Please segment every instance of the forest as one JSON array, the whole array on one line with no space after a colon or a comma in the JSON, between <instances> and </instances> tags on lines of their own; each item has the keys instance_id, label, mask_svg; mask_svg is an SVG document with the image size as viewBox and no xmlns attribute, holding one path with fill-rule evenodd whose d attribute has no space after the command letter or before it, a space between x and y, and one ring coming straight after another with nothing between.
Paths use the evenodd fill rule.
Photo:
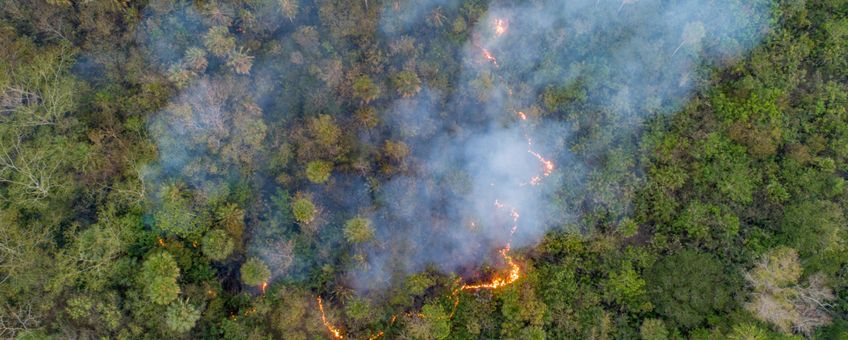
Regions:
<instances>
[{"instance_id":1,"label":"forest","mask_svg":"<svg viewBox=\"0 0 848 340\"><path fill-rule=\"evenodd\" d=\"M0 339L826 339L848 338L848 0L0 0Z\"/></svg>"}]
</instances>

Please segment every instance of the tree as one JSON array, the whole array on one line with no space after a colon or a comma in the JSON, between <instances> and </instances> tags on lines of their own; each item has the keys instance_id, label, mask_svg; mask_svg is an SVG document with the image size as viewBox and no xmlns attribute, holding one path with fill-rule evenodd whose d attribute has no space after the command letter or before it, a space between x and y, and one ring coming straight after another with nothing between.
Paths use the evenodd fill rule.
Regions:
<instances>
[{"instance_id":1,"label":"tree","mask_svg":"<svg viewBox=\"0 0 848 340\"><path fill-rule=\"evenodd\" d=\"M356 218L349 219L345 224L344 233L347 241L354 244L363 243L371 240L374 236L374 230L371 225L371 221L362 217L354 217Z\"/></svg>"},{"instance_id":2,"label":"tree","mask_svg":"<svg viewBox=\"0 0 848 340\"><path fill-rule=\"evenodd\" d=\"M366 75L362 75L356 79L353 85L354 96L360 98L364 103L368 103L378 98L380 94L380 90L378 86L374 83L372 79Z\"/></svg>"},{"instance_id":3,"label":"tree","mask_svg":"<svg viewBox=\"0 0 848 340\"><path fill-rule=\"evenodd\" d=\"M200 73L204 71L208 65L208 61L206 57L206 51L198 47L191 47L186 50L183 62L185 66L189 68L195 72Z\"/></svg>"},{"instance_id":4,"label":"tree","mask_svg":"<svg viewBox=\"0 0 848 340\"><path fill-rule=\"evenodd\" d=\"M807 200L789 205L785 208L783 217L780 226L781 236L785 243L795 248L813 270L821 270L833 273L839 270L839 263L845 262L837 260L838 254L845 250L845 241L846 233L844 228L846 221L842 208L832 202L820 200Z\"/></svg>"},{"instance_id":5,"label":"tree","mask_svg":"<svg viewBox=\"0 0 848 340\"><path fill-rule=\"evenodd\" d=\"M267 283L271 275L269 268L262 261L257 258L250 258L241 266L240 273L242 282L249 286L258 286L264 283Z\"/></svg>"},{"instance_id":6,"label":"tree","mask_svg":"<svg viewBox=\"0 0 848 340\"><path fill-rule=\"evenodd\" d=\"M639 329L641 338L644 340L665 340L669 338L669 333L663 321L659 319L644 319Z\"/></svg>"},{"instance_id":7,"label":"tree","mask_svg":"<svg viewBox=\"0 0 848 340\"><path fill-rule=\"evenodd\" d=\"M317 209L310 199L303 197L295 199L291 206L293 215L296 221L303 224L308 224L312 222L315 218L317 213Z\"/></svg>"},{"instance_id":8,"label":"tree","mask_svg":"<svg viewBox=\"0 0 848 340\"><path fill-rule=\"evenodd\" d=\"M734 325L731 331L728 335L728 339L737 340L765 340L769 339L769 335L766 331L759 327L753 324L747 323L740 324Z\"/></svg>"},{"instance_id":9,"label":"tree","mask_svg":"<svg viewBox=\"0 0 848 340\"><path fill-rule=\"evenodd\" d=\"M181 299L171 303L168 307L165 313L165 322L169 330L179 333L185 333L192 329L201 316L201 312L196 307L192 305L186 300Z\"/></svg>"},{"instance_id":10,"label":"tree","mask_svg":"<svg viewBox=\"0 0 848 340\"><path fill-rule=\"evenodd\" d=\"M832 321L827 309L828 301L835 298L834 293L826 286L822 275L815 275L810 277L807 286L802 286L798 284L802 271L801 265L797 253L794 249L786 247L780 247L771 250L760 259L755 267L746 275L746 279L753 288L752 299L745 307L761 320L773 324L780 332L789 333L793 330L809 335L817 327L828 324Z\"/></svg>"},{"instance_id":11,"label":"tree","mask_svg":"<svg viewBox=\"0 0 848 340\"><path fill-rule=\"evenodd\" d=\"M251 69L254 57L247 54L247 52L242 48L231 50L228 55L227 66L231 68L235 73L244 75L249 74Z\"/></svg>"},{"instance_id":12,"label":"tree","mask_svg":"<svg viewBox=\"0 0 848 340\"><path fill-rule=\"evenodd\" d=\"M216 218L219 225L223 227L226 231L233 239L236 246L240 247L244 231L244 217L245 211L235 204L231 203L219 207L216 211Z\"/></svg>"},{"instance_id":13,"label":"tree","mask_svg":"<svg viewBox=\"0 0 848 340\"><path fill-rule=\"evenodd\" d=\"M202 250L205 255L212 260L221 261L227 258L232 252L234 247L232 239L224 230L216 229L206 233L202 241Z\"/></svg>"},{"instance_id":14,"label":"tree","mask_svg":"<svg viewBox=\"0 0 848 340\"><path fill-rule=\"evenodd\" d=\"M307 164L306 169L306 173L307 179L313 183L317 184L321 184L327 181L331 174L333 166L330 162L318 160L319 161L311 161Z\"/></svg>"},{"instance_id":15,"label":"tree","mask_svg":"<svg viewBox=\"0 0 848 340\"><path fill-rule=\"evenodd\" d=\"M232 36L226 26L214 26L208 30L204 38L204 43L207 49L215 56L222 57L235 48L235 37Z\"/></svg>"},{"instance_id":16,"label":"tree","mask_svg":"<svg viewBox=\"0 0 848 340\"><path fill-rule=\"evenodd\" d=\"M142 265L141 276L140 281L144 288L147 298L157 304L165 305L176 299L180 292L180 288L176 280L180 274L179 268L174 258L170 253L164 251L160 251L154 253L147 258Z\"/></svg>"},{"instance_id":17,"label":"tree","mask_svg":"<svg viewBox=\"0 0 848 340\"><path fill-rule=\"evenodd\" d=\"M440 304L429 303L423 306L420 314L410 318L406 330L407 334L412 337L418 339L446 339L450 334L450 320L447 313Z\"/></svg>"},{"instance_id":18,"label":"tree","mask_svg":"<svg viewBox=\"0 0 848 340\"><path fill-rule=\"evenodd\" d=\"M411 71L402 71L393 76L393 83L397 91L397 93L403 97L409 97L413 96L419 92L421 88L421 82L416 73Z\"/></svg>"},{"instance_id":19,"label":"tree","mask_svg":"<svg viewBox=\"0 0 848 340\"><path fill-rule=\"evenodd\" d=\"M299 5L299 0L279 0L281 13L291 21L294 19L297 14Z\"/></svg>"},{"instance_id":20,"label":"tree","mask_svg":"<svg viewBox=\"0 0 848 340\"><path fill-rule=\"evenodd\" d=\"M657 312L685 328L691 328L698 325L708 317L717 313L728 309L732 303L731 294L732 290L724 272L722 264L711 255L688 250L668 256L659 261L647 271L646 280L649 294L656 307Z\"/></svg>"},{"instance_id":21,"label":"tree","mask_svg":"<svg viewBox=\"0 0 848 340\"><path fill-rule=\"evenodd\" d=\"M619 271L610 273L609 278L606 283L607 299L614 302L627 307L633 310L640 310L645 299L646 294L645 287L645 281L633 270L631 265L628 264Z\"/></svg>"}]
</instances>

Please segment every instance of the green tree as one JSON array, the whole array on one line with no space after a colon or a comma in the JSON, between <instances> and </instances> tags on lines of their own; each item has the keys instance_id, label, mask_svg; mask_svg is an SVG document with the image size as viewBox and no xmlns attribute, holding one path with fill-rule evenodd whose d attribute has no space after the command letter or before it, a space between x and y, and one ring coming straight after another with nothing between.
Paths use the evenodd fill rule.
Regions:
<instances>
[{"instance_id":1,"label":"green tree","mask_svg":"<svg viewBox=\"0 0 848 340\"><path fill-rule=\"evenodd\" d=\"M185 333L192 329L201 316L201 312L196 307L192 305L186 300L181 300L181 299L171 303L168 307L165 313L165 322L169 330L179 333Z\"/></svg>"},{"instance_id":2,"label":"green tree","mask_svg":"<svg viewBox=\"0 0 848 340\"><path fill-rule=\"evenodd\" d=\"M235 73L244 75L249 74L252 66L254 57L247 54L248 52L241 48L238 49L234 49L229 52L227 62L227 66L231 68Z\"/></svg>"},{"instance_id":3,"label":"green tree","mask_svg":"<svg viewBox=\"0 0 848 340\"><path fill-rule=\"evenodd\" d=\"M411 318L406 330L410 337L420 339L447 339L450 334L450 321L449 316L442 306L438 304L428 303L422 307L421 314Z\"/></svg>"},{"instance_id":4,"label":"green tree","mask_svg":"<svg viewBox=\"0 0 848 340\"><path fill-rule=\"evenodd\" d=\"M205 255L212 260L219 261L225 260L232 252L234 248L232 239L224 230L216 229L206 233L202 241L202 250Z\"/></svg>"},{"instance_id":5,"label":"green tree","mask_svg":"<svg viewBox=\"0 0 848 340\"><path fill-rule=\"evenodd\" d=\"M176 281L180 274L180 271L175 259L170 253L163 251L152 253L142 264L140 281L144 288L147 298L157 304L165 305L176 299L181 290L179 285Z\"/></svg>"},{"instance_id":6,"label":"green tree","mask_svg":"<svg viewBox=\"0 0 848 340\"><path fill-rule=\"evenodd\" d=\"M346 240L351 243L355 244L368 242L374 238L374 230L369 219L361 217L356 217L348 220L345 224L344 232Z\"/></svg>"},{"instance_id":7,"label":"green tree","mask_svg":"<svg viewBox=\"0 0 848 340\"><path fill-rule=\"evenodd\" d=\"M365 103L368 103L378 98L380 94L380 89L373 81L369 76L363 75L356 79L353 85L353 92L354 96L360 99Z\"/></svg>"},{"instance_id":8,"label":"green tree","mask_svg":"<svg viewBox=\"0 0 848 340\"><path fill-rule=\"evenodd\" d=\"M307 179L313 183L317 184L321 184L326 182L329 178L331 174L334 165L330 162L318 160L316 161L311 161L307 164L306 169L306 173Z\"/></svg>"},{"instance_id":9,"label":"green tree","mask_svg":"<svg viewBox=\"0 0 848 340\"><path fill-rule=\"evenodd\" d=\"M209 29L204 38L204 43L207 49L215 56L222 57L235 48L235 37L232 36L226 26L214 26Z\"/></svg>"},{"instance_id":10,"label":"green tree","mask_svg":"<svg viewBox=\"0 0 848 340\"><path fill-rule=\"evenodd\" d=\"M397 93L403 97L409 97L413 96L419 92L421 88L421 82L416 73L411 71L402 71L393 76L393 84L397 91Z\"/></svg>"},{"instance_id":11,"label":"green tree","mask_svg":"<svg viewBox=\"0 0 848 340\"><path fill-rule=\"evenodd\" d=\"M296 221L303 224L308 224L312 222L315 218L317 214L317 210L314 204L310 199L303 197L294 199L291 206L292 213Z\"/></svg>"},{"instance_id":12,"label":"green tree","mask_svg":"<svg viewBox=\"0 0 848 340\"><path fill-rule=\"evenodd\" d=\"M727 310L732 306L731 292L733 291L728 280L722 264L711 255L688 250L668 256L660 260L647 272L646 279L649 294L656 307L657 312L684 328L691 328L700 324L708 317Z\"/></svg>"},{"instance_id":13,"label":"green tree","mask_svg":"<svg viewBox=\"0 0 848 340\"><path fill-rule=\"evenodd\" d=\"M266 264L257 258L251 258L242 264L240 271L242 282L249 286L258 286L264 283L267 283L270 278L271 273Z\"/></svg>"},{"instance_id":14,"label":"green tree","mask_svg":"<svg viewBox=\"0 0 848 340\"><path fill-rule=\"evenodd\" d=\"M641 338L645 340L667 340L669 337L669 333L663 321L659 319L644 319L639 329Z\"/></svg>"},{"instance_id":15,"label":"green tree","mask_svg":"<svg viewBox=\"0 0 848 340\"><path fill-rule=\"evenodd\" d=\"M765 340L769 339L769 335L767 331L753 324L747 323L740 324L734 325L731 331L726 338L733 340Z\"/></svg>"}]
</instances>

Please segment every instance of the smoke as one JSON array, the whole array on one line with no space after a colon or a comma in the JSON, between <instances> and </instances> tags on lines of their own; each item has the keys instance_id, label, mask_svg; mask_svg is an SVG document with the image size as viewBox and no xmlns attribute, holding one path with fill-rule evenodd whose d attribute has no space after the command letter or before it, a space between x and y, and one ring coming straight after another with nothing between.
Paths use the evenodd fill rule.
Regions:
<instances>
[{"instance_id":1,"label":"smoke","mask_svg":"<svg viewBox=\"0 0 848 340\"><path fill-rule=\"evenodd\" d=\"M455 92L434 97L428 88L416 97L396 102L390 111L394 132L414 149L416 168L387 182L379 189L378 242L368 253L368 265L351 275L360 289L379 288L394 272L417 272L430 266L461 274L484 263L499 265L496 251L510 242L513 248L535 244L549 229L578 224L585 201L596 205L613 204L617 198L598 193L597 173L611 154L625 150L634 151L640 126L645 119L677 110L705 80L709 68L730 64L758 42L766 27L767 6L735 1L536 1L518 5L492 4L474 24L460 53L463 61ZM428 11L461 8L469 12L474 9L443 1L419 2L409 8L385 10L383 29L390 40L427 29ZM627 178L638 178L639 166L630 160L624 170ZM535 153L557 164L549 177Z\"/></svg>"},{"instance_id":2,"label":"smoke","mask_svg":"<svg viewBox=\"0 0 848 340\"><path fill-rule=\"evenodd\" d=\"M294 12L273 1L250 1L246 12L219 2L181 8L155 1L142 22L138 40L151 62L173 83L181 86L179 93L150 121L149 130L158 147L160 162L151 166L145 183L154 188L176 179L199 191L205 204L245 198L245 184L258 199L251 251L272 264L283 263L304 274L333 257L314 249L341 246L340 231L346 219L360 214L371 219L376 230L375 241L351 248L365 259L347 269L353 286L362 290L381 288L402 274L416 272L432 266L449 273L470 274L484 264L501 265L497 251L509 243L513 249L536 244L550 229L586 229L585 210L607 210L612 222L629 214L627 187L639 180L640 167L634 158L640 127L646 119L678 110L696 90L707 84L710 70L730 65L758 42L768 29L768 5L732 0L698 1L605 0L531 1L514 4L436 0L403 2L365 3L349 12L367 16L380 12L376 42L365 39L350 16L337 14L333 4L301 2ZM335 171L329 185L271 184L279 174L301 171L302 164L277 160L298 136L283 130L320 113L333 115L344 124L352 125L343 112L355 112L358 104L348 103L350 80L366 73L382 83L383 97L394 96L391 77L403 70L417 74L422 81L420 91L402 99L374 104L382 121L382 134L360 134L362 145L380 144L386 139L404 142L411 150L402 171L365 181L353 171ZM300 237L288 212L286 192L308 191L327 214L316 238ZM229 51L243 51L254 58L248 75L230 59L239 55ZM381 53L368 49L388 46L386 66L380 63ZM605 172L614 167L615 177Z\"/></svg>"}]
</instances>

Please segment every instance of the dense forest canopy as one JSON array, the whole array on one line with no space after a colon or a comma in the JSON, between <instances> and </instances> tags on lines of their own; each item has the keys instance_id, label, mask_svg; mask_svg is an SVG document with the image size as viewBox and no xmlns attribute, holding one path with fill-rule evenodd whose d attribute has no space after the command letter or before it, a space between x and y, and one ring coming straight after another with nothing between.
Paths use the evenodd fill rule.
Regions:
<instances>
[{"instance_id":1,"label":"dense forest canopy","mask_svg":"<svg viewBox=\"0 0 848 340\"><path fill-rule=\"evenodd\" d=\"M0 5L0 273L0 338L37 339L91 338L358 339L569 339L848 338L848 187L848 0L631 0L319 0L151 1L105 0L1 0Z\"/></svg>"}]
</instances>

